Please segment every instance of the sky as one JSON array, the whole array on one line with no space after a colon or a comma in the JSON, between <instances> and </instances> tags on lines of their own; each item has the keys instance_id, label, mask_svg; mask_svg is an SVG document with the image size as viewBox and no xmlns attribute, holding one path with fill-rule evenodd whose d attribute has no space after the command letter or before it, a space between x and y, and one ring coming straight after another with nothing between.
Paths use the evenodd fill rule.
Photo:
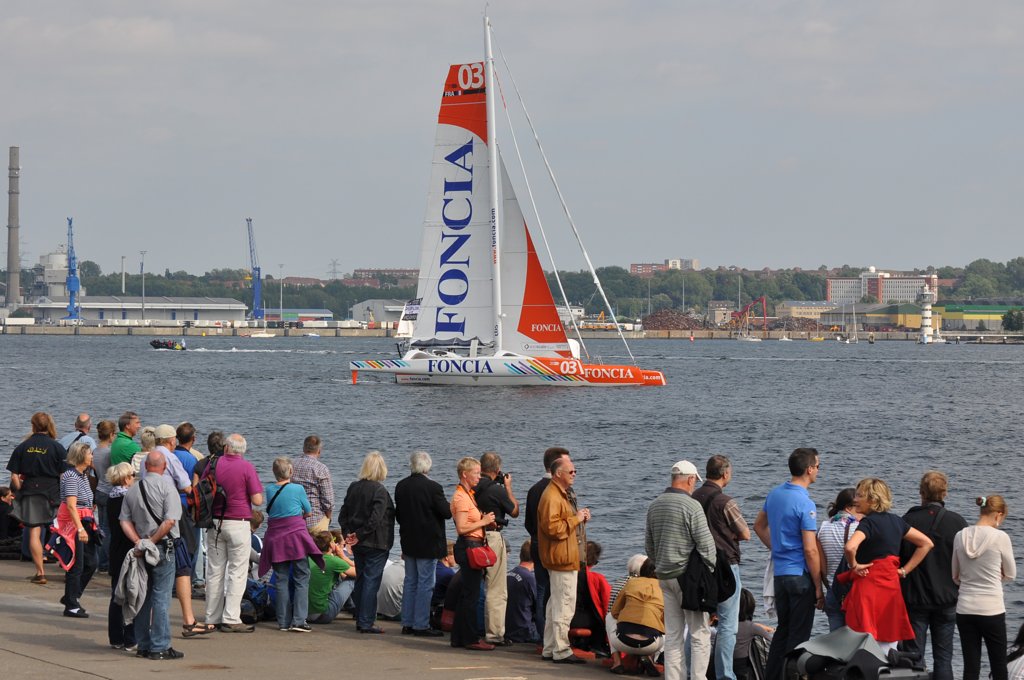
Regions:
<instances>
[{"instance_id":1,"label":"sky","mask_svg":"<svg viewBox=\"0 0 1024 680\"><path fill-rule=\"evenodd\" d=\"M1002 262L1024 253L1024 2L927 0L845 2L637 0L491 0L496 49L506 58L595 266L696 257L702 266L772 267L865 266L894 269L965 264L982 257ZM252 218L264 274L328 278L331 268L416 267L438 106L447 65L482 59L484 3L461 0L162 0L6 0L0 24L0 147L21 147L21 254L26 266L66 242L66 217L74 217L76 255L110 271L137 271L143 249L147 272L249 267L246 217ZM528 167L558 269L585 267L539 165ZM500 144L507 164L516 166L507 136ZM531 146L529 129L515 128L521 147ZM506 102L514 99L508 76L501 75Z\"/></svg>"}]
</instances>

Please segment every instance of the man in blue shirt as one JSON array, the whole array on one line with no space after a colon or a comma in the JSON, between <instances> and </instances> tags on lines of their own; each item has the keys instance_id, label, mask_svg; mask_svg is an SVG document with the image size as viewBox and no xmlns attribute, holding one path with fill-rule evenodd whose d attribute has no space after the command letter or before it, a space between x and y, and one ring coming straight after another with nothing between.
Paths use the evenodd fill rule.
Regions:
<instances>
[{"instance_id":1,"label":"man in blue shirt","mask_svg":"<svg viewBox=\"0 0 1024 680\"><path fill-rule=\"evenodd\" d=\"M75 424L75 429L60 439L59 441L65 449L70 449L71 444L80 441L86 442L94 452L97 447L96 441L88 434L91 428L91 418L89 414L85 413L81 413L76 419Z\"/></svg>"},{"instance_id":2,"label":"man in blue shirt","mask_svg":"<svg viewBox=\"0 0 1024 680\"><path fill-rule=\"evenodd\" d=\"M531 542L528 538L521 547L519 564L507 573L507 586L508 598L505 622L505 635L510 641L527 643L537 642L540 638L534 623L535 610L537 606L537 587L534 571L534 564L531 557Z\"/></svg>"},{"instance_id":3,"label":"man in blue shirt","mask_svg":"<svg viewBox=\"0 0 1024 680\"><path fill-rule=\"evenodd\" d=\"M820 570L820 558L816 543L816 508L807 491L809 486L816 481L820 466L818 451L813 448L797 448L789 457L788 465L792 476L790 481L782 484L770 492L755 522L754 529L762 543L771 550L774 569L774 586L778 626L772 641L767 662L766 675L769 680L782 680L786 654L810 638L815 609L824 609L824 599Z\"/></svg>"}]
</instances>

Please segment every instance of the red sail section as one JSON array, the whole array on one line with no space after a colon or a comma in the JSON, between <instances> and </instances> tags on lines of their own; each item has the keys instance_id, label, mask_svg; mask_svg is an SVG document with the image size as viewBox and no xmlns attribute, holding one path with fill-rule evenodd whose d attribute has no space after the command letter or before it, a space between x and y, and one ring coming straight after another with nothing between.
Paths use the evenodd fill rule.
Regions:
<instances>
[{"instance_id":1,"label":"red sail section","mask_svg":"<svg viewBox=\"0 0 1024 680\"><path fill-rule=\"evenodd\" d=\"M524 223L523 228L525 232L527 249L526 257L527 269L522 309L518 330L520 334L540 343L566 343L567 339L545 276L536 253L529 230ZM565 356L571 356L571 352L559 352Z\"/></svg>"},{"instance_id":2,"label":"red sail section","mask_svg":"<svg viewBox=\"0 0 1024 680\"><path fill-rule=\"evenodd\" d=\"M451 65L445 84L438 119L438 124L446 124L462 128L474 134L487 144L487 131L484 63L479 62L468 64Z\"/></svg>"}]
</instances>

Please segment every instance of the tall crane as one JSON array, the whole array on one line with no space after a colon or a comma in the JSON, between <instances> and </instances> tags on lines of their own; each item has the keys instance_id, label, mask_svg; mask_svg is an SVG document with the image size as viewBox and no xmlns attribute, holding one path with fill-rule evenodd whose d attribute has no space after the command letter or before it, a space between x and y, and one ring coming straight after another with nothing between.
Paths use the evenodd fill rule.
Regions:
<instances>
[{"instance_id":1,"label":"tall crane","mask_svg":"<svg viewBox=\"0 0 1024 680\"><path fill-rule=\"evenodd\" d=\"M253 298L251 318L255 320L265 320L265 315L262 297L262 283L261 270L258 259L252 222L252 218L246 218L250 253L251 269L251 275Z\"/></svg>"},{"instance_id":2,"label":"tall crane","mask_svg":"<svg viewBox=\"0 0 1024 680\"><path fill-rule=\"evenodd\" d=\"M81 319L80 312L80 308L79 293L81 286L80 280L78 274L78 265L73 242L73 219L69 216L67 219L68 230L67 243L67 265L68 273L66 279L66 287L69 297L69 302L67 307L68 315L64 319L77 321Z\"/></svg>"}]
</instances>

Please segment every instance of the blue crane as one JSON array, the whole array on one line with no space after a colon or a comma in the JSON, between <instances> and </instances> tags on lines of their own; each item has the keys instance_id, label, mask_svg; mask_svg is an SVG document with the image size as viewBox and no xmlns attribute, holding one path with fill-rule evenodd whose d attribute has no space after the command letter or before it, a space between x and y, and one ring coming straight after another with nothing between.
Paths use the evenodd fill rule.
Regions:
<instances>
[{"instance_id":1,"label":"blue crane","mask_svg":"<svg viewBox=\"0 0 1024 680\"><path fill-rule=\"evenodd\" d=\"M70 320L81 320L80 309L79 292L81 288L80 280L78 274L78 268L77 259L73 243L73 219L69 216L67 219L68 228L67 245L67 263L68 273L66 279L66 287L69 297L69 302L67 307L68 315L63 319Z\"/></svg>"},{"instance_id":2,"label":"blue crane","mask_svg":"<svg viewBox=\"0 0 1024 680\"><path fill-rule=\"evenodd\" d=\"M262 285L261 270L258 259L252 222L252 218L246 218L250 251L251 271L253 298L251 318L255 320L264 320L265 316L264 308L262 298Z\"/></svg>"}]
</instances>

